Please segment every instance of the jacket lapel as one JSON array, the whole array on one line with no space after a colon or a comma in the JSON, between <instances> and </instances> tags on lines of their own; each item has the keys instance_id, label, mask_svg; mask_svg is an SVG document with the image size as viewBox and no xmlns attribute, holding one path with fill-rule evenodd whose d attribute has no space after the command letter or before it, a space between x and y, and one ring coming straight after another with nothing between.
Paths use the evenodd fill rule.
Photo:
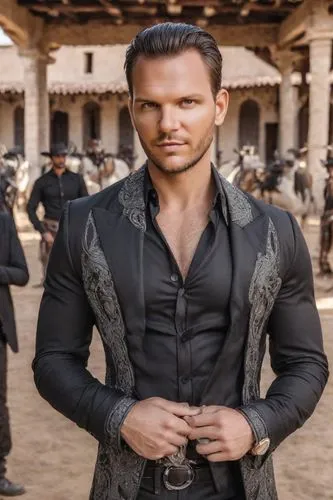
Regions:
<instances>
[{"instance_id":1,"label":"jacket lapel","mask_svg":"<svg viewBox=\"0 0 333 500\"><path fill-rule=\"evenodd\" d=\"M243 193L222 178L222 186L227 199L227 205L229 224L229 233L232 257L232 283L229 307L230 323L220 355L205 389L202 404L217 404L216 397L225 404L232 404L235 397L234 386L225 383L221 388L221 381L227 381L230 373L239 369L239 352L245 349L247 327L251 306L249 297L250 293L250 287L258 256L264 251L269 219L264 213L259 212Z\"/></svg>"},{"instance_id":2,"label":"jacket lapel","mask_svg":"<svg viewBox=\"0 0 333 500\"><path fill-rule=\"evenodd\" d=\"M116 291L126 328L126 337L130 345L131 354L140 347L145 331L145 312L143 278L143 251L145 224L145 208L143 196L143 171L140 170L129 176L119 194L119 211L111 211L99 208L93 208L93 214L97 231L105 258L113 277Z\"/></svg>"}]
</instances>

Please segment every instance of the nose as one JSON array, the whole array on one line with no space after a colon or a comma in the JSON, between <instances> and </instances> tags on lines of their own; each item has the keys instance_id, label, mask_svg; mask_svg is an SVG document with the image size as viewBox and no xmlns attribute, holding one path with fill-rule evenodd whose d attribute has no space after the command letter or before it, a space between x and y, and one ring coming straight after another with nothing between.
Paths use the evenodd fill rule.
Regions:
<instances>
[{"instance_id":1,"label":"nose","mask_svg":"<svg viewBox=\"0 0 333 500\"><path fill-rule=\"evenodd\" d=\"M171 132L179 129L180 124L178 114L176 109L170 106L161 108L161 117L159 123L159 128L162 133L167 134Z\"/></svg>"}]
</instances>

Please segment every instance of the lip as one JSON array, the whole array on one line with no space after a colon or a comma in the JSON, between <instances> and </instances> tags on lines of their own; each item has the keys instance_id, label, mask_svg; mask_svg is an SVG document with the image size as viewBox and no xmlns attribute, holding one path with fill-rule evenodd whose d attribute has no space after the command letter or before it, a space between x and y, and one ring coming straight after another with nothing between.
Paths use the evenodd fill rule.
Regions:
<instances>
[{"instance_id":1,"label":"lip","mask_svg":"<svg viewBox=\"0 0 333 500\"><path fill-rule=\"evenodd\" d=\"M166 150L177 149L185 145L185 143L183 142L177 142L171 141L169 142L164 142L158 145L158 147L159 147Z\"/></svg>"}]
</instances>

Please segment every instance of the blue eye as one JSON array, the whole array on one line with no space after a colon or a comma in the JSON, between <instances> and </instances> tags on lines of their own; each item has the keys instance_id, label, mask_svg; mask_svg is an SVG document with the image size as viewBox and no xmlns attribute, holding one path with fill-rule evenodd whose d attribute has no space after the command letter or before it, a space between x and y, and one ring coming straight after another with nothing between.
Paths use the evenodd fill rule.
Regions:
<instances>
[{"instance_id":1,"label":"blue eye","mask_svg":"<svg viewBox=\"0 0 333 500\"><path fill-rule=\"evenodd\" d=\"M186 106L190 106L194 104L196 102L192 99L186 99L181 102Z\"/></svg>"},{"instance_id":2,"label":"blue eye","mask_svg":"<svg viewBox=\"0 0 333 500\"><path fill-rule=\"evenodd\" d=\"M147 103L143 103L141 107L143 108L141 109L152 109L156 107L157 106L156 103L150 102L145 102Z\"/></svg>"}]
</instances>

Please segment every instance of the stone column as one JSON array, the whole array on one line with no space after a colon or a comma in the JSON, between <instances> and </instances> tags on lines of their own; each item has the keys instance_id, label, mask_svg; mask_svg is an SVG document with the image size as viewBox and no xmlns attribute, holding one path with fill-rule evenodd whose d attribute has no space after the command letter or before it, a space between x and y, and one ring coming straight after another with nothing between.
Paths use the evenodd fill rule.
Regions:
<instances>
[{"instance_id":1,"label":"stone column","mask_svg":"<svg viewBox=\"0 0 333 500\"><path fill-rule=\"evenodd\" d=\"M310 82L309 115L308 156L308 161L309 167L314 177L314 194L320 208L323 204L323 195L324 179L326 175L325 169L321 165L320 159L326 159L327 153L326 147L328 143L329 133L330 93L330 85L329 78L331 62L332 48L332 42L331 38L332 34L328 38L328 34L321 36L317 34L310 41L310 71L311 75Z\"/></svg>"},{"instance_id":2,"label":"stone column","mask_svg":"<svg viewBox=\"0 0 333 500\"><path fill-rule=\"evenodd\" d=\"M47 61L44 59L38 59L39 85L39 128L39 143L41 151L49 150L50 142L50 106L48 89L47 74Z\"/></svg>"},{"instance_id":3,"label":"stone column","mask_svg":"<svg viewBox=\"0 0 333 500\"><path fill-rule=\"evenodd\" d=\"M82 121L83 123L82 102L80 101L80 97L72 97L72 101L68 111L69 113L69 140L73 142L77 148L79 152L82 152L82 142L83 132L82 130L83 126Z\"/></svg>"},{"instance_id":4,"label":"stone column","mask_svg":"<svg viewBox=\"0 0 333 500\"><path fill-rule=\"evenodd\" d=\"M281 83L279 89L279 148L280 154L284 155L288 149L297 147L296 132L297 112L298 90L294 83L294 69L295 55L288 51L277 52L274 58L279 70L281 74Z\"/></svg>"},{"instance_id":5,"label":"stone column","mask_svg":"<svg viewBox=\"0 0 333 500\"><path fill-rule=\"evenodd\" d=\"M101 137L102 143L106 151L116 154L118 150L118 114L116 96L112 95L110 99L103 102L102 108L101 133Z\"/></svg>"},{"instance_id":6,"label":"stone column","mask_svg":"<svg viewBox=\"0 0 333 500\"><path fill-rule=\"evenodd\" d=\"M40 175L40 169L41 163L40 151L49 148L49 130L50 126L49 119L49 103L47 87L47 60L40 55L37 51L27 51L23 54L25 67L24 75L25 79L25 154L31 165L31 179L32 181Z\"/></svg>"}]
</instances>

